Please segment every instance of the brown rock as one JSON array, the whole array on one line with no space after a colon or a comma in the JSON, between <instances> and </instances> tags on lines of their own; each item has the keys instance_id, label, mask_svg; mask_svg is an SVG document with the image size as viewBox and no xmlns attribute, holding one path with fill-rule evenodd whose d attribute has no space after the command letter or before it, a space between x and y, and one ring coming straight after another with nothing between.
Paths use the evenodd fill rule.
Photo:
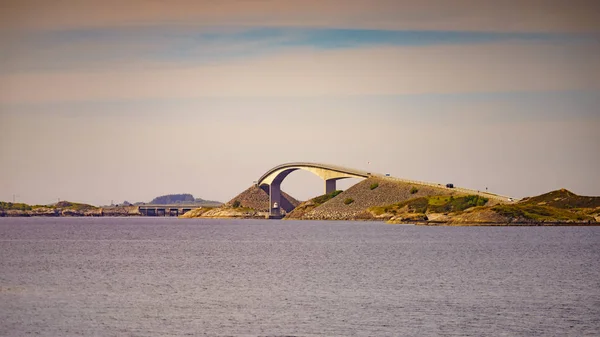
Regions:
<instances>
[{"instance_id":1,"label":"brown rock","mask_svg":"<svg viewBox=\"0 0 600 337\"><path fill-rule=\"evenodd\" d=\"M223 206L223 208L233 208L235 202L237 201L240 203L239 207L253 209L257 211L267 212L270 210L269 205L269 196L267 190L254 185L232 199ZM300 202L283 191L281 193L281 202L280 209L286 212L290 212L301 203Z\"/></svg>"}]
</instances>

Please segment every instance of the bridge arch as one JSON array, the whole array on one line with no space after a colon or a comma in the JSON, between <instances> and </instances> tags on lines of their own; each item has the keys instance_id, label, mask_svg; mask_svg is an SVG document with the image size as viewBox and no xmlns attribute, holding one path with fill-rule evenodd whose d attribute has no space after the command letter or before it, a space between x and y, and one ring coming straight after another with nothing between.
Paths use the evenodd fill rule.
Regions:
<instances>
[{"instance_id":1,"label":"bridge arch","mask_svg":"<svg viewBox=\"0 0 600 337\"><path fill-rule=\"evenodd\" d=\"M257 186L264 188L269 187L270 205L270 214L273 216L280 216L281 184L286 177L291 173L297 170L304 170L313 173L323 179L325 183L324 190L326 194L335 191L336 187L336 181L341 179L352 178L367 178L373 174L369 172L327 164L301 162L293 162L279 165L271 169L261 176L257 182Z\"/></svg>"}]
</instances>

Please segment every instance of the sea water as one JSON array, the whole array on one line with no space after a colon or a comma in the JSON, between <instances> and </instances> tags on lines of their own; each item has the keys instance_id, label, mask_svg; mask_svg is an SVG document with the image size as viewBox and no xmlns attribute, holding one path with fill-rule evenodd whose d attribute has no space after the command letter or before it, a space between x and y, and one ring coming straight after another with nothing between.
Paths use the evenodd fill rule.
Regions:
<instances>
[{"instance_id":1,"label":"sea water","mask_svg":"<svg viewBox=\"0 0 600 337\"><path fill-rule=\"evenodd\" d=\"M281 336L504 336L600 335L600 227L432 227L395 225L373 222L347 222L143 218L0 218L0 336L184 336L188 335Z\"/></svg>"}]
</instances>

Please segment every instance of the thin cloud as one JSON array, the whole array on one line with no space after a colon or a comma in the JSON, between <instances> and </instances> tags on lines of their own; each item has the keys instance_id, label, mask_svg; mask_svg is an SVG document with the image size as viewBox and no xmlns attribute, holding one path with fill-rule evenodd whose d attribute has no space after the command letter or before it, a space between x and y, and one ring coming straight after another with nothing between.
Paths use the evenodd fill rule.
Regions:
<instances>
[{"instance_id":1,"label":"thin cloud","mask_svg":"<svg viewBox=\"0 0 600 337\"><path fill-rule=\"evenodd\" d=\"M249 28L232 31L225 29L219 30L194 27L170 27L155 26L142 28L113 28L41 32L22 34L19 39L0 38L1 43L10 47L0 50L0 57L5 61L0 64L0 73L39 72L72 69L111 69L153 63L157 64L180 63L196 64L219 63L238 58L250 58L280 52L289 48L343 49L371 46L403 46L460 45L518 40L530 43L588 44L598 43L593 35L585 34L462 32L442 31L402 31L338 29L278 28Z\"/></svg>"},{"instance_id":2,"label":"thin cloud","mask_svg":"<svg viewBox=\"0 0 600 337\"><path fill-rule=\"evenodd\" d=\"M294 49L281 53L211 65L110 71L75 71L5 75L0 83L0 103L9 103L177 98L210 97L288 97L415 94L433 93L544 91L582 90L587 91L600 90L600 49L597 45L587 46L535 45L516 43L417 47L381 47L335 50Z\"/></svg>"},{"instance_id":3,"label":"thin cloud","mask_svg":"<svg viewBox=\"0 0 600 337\"><path fill-rule=\"evenodd\" d=\"M187 24L209 26L284 26L416 30L490 31L503 32L600 32L599 5L595 0L552 0L548 1L532 0L485 1L477 0L431 0L421 1L397 0L260 0L247 1L231 0L208 0L204 1L190 0L154 1L133 0L79 1L9 0L0 5L0 30L58 30L91 27L137 26L161 24Z\"/></svg>"}]
</instances>

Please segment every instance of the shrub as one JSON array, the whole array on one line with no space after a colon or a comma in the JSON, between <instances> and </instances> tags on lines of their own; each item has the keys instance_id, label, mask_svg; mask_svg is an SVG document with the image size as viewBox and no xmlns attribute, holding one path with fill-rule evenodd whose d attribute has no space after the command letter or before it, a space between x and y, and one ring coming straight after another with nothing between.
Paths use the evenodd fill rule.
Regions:
<instances>
[{"instance_id":1,"label":"shrub","mask_svg":"<svg viewBox=\"0 0 600 337\"><path fill-rule=\"evenodd\" d=\"M419 190L415 187L413 186L410 190L410 194L416 194Z\"/></svg>"},{"instance_id":2,"label":"shrub","mask_svg":"<svg viewBox=\"0 0 600 337\"><path fill-rule=\"evenodd\" d=\"M329 200L335 197L344 191L340 190L335 190L335 191L328 194L323 195L316 197L312 199L313 202L319 205L324 203Z\"/></svg>"},{"instance_id":3,"label":"shrub","mask_svg":"<svg viewBox=\"0 0 600 337\"><path fill-rule=\"evenodd\" d=\"M241 203L239 200L235 200L233 203L233 208L237 208L240 207Z\"/></svg>"},{"instance_id":4,"label":"shrub","mask_svg":"<svg viewBox=\"0 0 600 337\"><path fill-rule=\"evenodd\" d=\"M354 202L355 201L351 198L347 198L344 200L344 204L347 205L348 205Z\"/></svg>"},{"instance_id":5,"label":"shrub","mask_svg":"<svg viewBox=\"0 0 600 337\"><path fill-rule=\"evenodd\" d=\"M378 183L373 183L370 185L370 189L372 190L376 189L379 185Z\"/></svg>"},{"instance_id":6,"label":"shrub","mask_svg":"<svg viewBox=\"0 0 600 337\"><path fill-rule=\"evenodd\" d=\"M30 205L22 203L2 202L0 202L0 209L7 210L20 210L24 211L27 210L31 210L32 208Z\"/></svg>"}]
</instances>

